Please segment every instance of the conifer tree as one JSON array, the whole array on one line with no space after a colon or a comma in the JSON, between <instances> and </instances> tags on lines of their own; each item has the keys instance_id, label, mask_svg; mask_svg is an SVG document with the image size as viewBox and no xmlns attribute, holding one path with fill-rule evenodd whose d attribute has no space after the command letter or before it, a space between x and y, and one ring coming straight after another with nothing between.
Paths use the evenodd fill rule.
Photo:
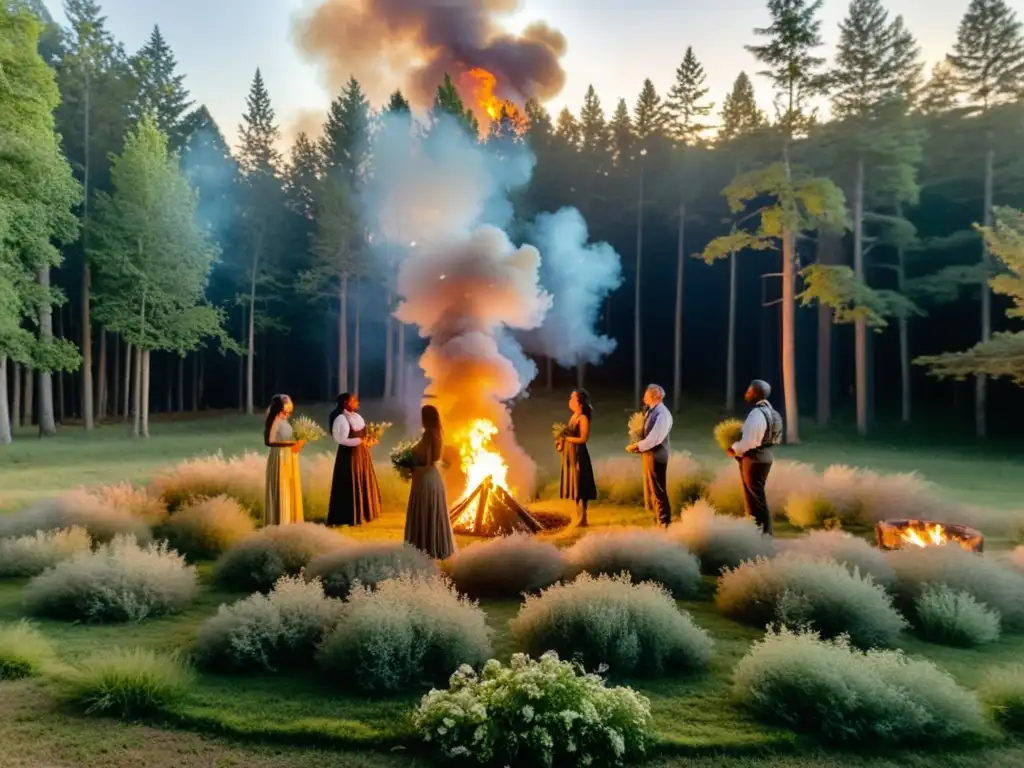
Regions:
<instances>
[{"instance_id":1,"label":"conifer tree","mask_svg":"<svg viewBox=\"0 0 1024 768\"><path fill-rule=\"evenodd\" d=\"M471 109L467 108L456 88L449 74L446 73L443 82L438 88L431 113L434 118L443 113L451 115L470 133L475 137L479 134L480 126Z\"/></svg>"},{"instance_id":2,"label":"conifer tree","mask_svg":"<svg viewBox=\"0 0 1024 768\"><path fill-rule=\"evenodd\" d=\"M620 99L609 123L609 129L613 162L620 167L629 158L633 151L636 139L636 135L628 105L625 99Z\"/></svg>"},{"instance_id":3,"label":"conifer tree","mask_svg":"<svg viewBox=\"0 0 1024 768\"><path fill-rule=\"evenodd\" d=\"M952 67L948 61L940 61L933 66L930 77L923 87L919 104L920 111L926 115L935 115L947 112L957 106L959 99L959 94Z\"/></svg>"},{"instance_id":4,"label":"conifer tree","mask_svg":"<svg viewBox=\"0 0 1024 768\"><path fill-rule=\"evenodd\" d=\"M411 109L410 105L401 90L396 90L390 97L384 111L391 113L401 113L399 112L409 113Z\"/></svg>"},{"instance_id":5,"label":"conifer tree","mask_svg":"<svg viewBox=\"0 0 1024 768\"><path fill-rule=\"evenodd\" d=\"M561 140L565 146L575 152L579 151L582 141L582 133L579 122L566 106L559 114L555 126L555 136Z\"/></svg>"},{"instance_id":6,"label":"conifer tree","mask_svg":"<svg viewBox=\"0 0 1024 768\"><path fill-rule=\"evenodd\" d=\"M360 83L354 78L350 78L342 93L332 102L324 128L322 147L326 176L333 182L343 180L355 188L359 187L366 172L370 153L370 141L369 130L371 115L369 103L362 90Z\"/></svg>"},{"instance_id":7,"label":"conifer tree","mask_svg":"<svg viewBox=\"0 0 1024 768\"><path fill-rule=\"evenodd\" d=\"M710 90L706 85L706 75L703 67L697 59L692 47L688 47L683 60L676 71L676 79L668 94L667 109L671 120L669 128L673 138L685 145L694 146L702 141L705 133L710 127L706 121L714 107L714 102L705 101Z\"/></svg>"},{"instance_id":8,"label":"conifer tree","mask_svg":"<svg viewBox=\"0 0 1024 768\"><path fill-rule=\"evenodd\" d=\"M634 109L633 124L636 137L642 146L649 144L651 139L663 135L668 127L669 115L665 105L650 79L645 79L641 92L638 98Z\"/></svg>"},{"instance_id":9,"label":"conifer tree","mask_svg":"<svg viewBox=\"0 0 1024 768\"><path fill-rule=\"evenodd\" d=\"M723 101L717 141L724 143L743 136L750 136L768 123L766 117L757 105L753 85L746 72L740 72L736 79L730 92Z\"/></svg>"},{"instance_id":10,"label":"conifer tree","mask_svg":"<svg viewBox=\"0 0 1024 768\"><path fill-rule=\"evenodd\" d=\"M184 83L185 75L177 72L177 63L172 50L161 33L159 26L154 26L152 33L145 44L131 60L131 67L138 86L138 95L135 109L137 118L148 111L154 114L159 128L168 135L172 152L180 148L184 140L184 121L194 104Z\"/></svg>"}]
</instances>

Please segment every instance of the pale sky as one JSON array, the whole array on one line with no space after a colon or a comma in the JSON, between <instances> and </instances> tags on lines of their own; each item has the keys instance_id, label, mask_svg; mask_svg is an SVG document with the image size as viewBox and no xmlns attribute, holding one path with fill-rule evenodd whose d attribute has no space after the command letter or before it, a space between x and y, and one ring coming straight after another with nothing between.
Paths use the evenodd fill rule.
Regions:
<instances>
[{"instance_id":1,"label":"pale sky","mask_svg":"<svg viewBox=\"0 0 1024 768\"><path fill-rule=\"evenodd\" d=\"M716 113L737 74L745 69L752 77L758 67L742 46L754 42L753 27L768 25L765 0L626 0L520 0L521 10L509 20L509 29L521 28L531 21L542 20L565 33L569 49L562 62L567 74L566 88L548 106L553 115L567 105L577 113L588 85L593 83L609 116L619 98L624 96L632 109L644 79L650 77L662 95L668 90L687 46L692 46L706 70ZM111 31L132 52L140 46L157 23L172 47L194 99L207 105L232 145L255 68L262 69L283 133L291 137L297 128L319 123L333 95L326 90L316 66L306 63L292 42L292 18L307 0L100 0ZM969 0L887 0L891 15L900 14L918 39L929 67L951 49L958 22ZM838 34L837 25L847 10L847 0L826 0L823 13L824 55L830 56ZM770 109L771 96L767 82L754 78L761 106ZM65 20L58 0L44 0L60 24Z\"/></svg>"}]
</instances>

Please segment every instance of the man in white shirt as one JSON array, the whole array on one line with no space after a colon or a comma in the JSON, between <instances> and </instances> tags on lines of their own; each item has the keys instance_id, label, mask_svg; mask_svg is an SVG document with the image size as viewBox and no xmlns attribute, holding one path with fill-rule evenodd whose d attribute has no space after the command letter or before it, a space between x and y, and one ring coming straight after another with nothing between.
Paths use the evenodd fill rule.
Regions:
<instances>
[{"instance_id":1,"label":"man in white shirt","mask_svg":"<svg viewBox=\"0 0 1024 768\"><path fill-rule=\"evenodd\" d=\"M753 518L763 533L770 536L773 532L772 517L766 498L766 482L773 463L772 447L781 443L783 428L782 419L768 401L771 391L770 385L760 380L754 380L748 388L744 400L753 406L744 423L741 439L732 445L728 453L739 461L746 513Z\"/></svg>"},{"instance_id":2,"label":"man in white shirt","mask_svg":"<svg viewBox=\"0 0 1024 768\"><path fill-rule=\"evenodd\" d=\"M646 508L655 513L658 523L666 527L670 524L672 515L667 491L667 466L669 458L669 434L673 425L672 415L663 402L665 395L664 388L652 383L646 389L643 400L646 413L643 436L641 440L627 447L627 451L641 454L643 462L644 494Z\"/></svg>"}]
</instances>

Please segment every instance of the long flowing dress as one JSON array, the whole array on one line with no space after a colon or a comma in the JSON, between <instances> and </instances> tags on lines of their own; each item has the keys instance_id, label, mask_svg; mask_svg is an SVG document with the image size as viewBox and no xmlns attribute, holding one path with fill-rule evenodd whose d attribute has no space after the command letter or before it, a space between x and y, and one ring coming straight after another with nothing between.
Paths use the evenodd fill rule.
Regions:
<instances>
[{"instance_id":1,"label":"long flowing dress","mask_svg":"<svg viewBox=\"0 0 1024 768\"><path fill-rule=\"evenodd\" d=\"M377 519L381 512L382 498L370 450L365 443L365 422L359 414L351 412L343 412L333 419L331 426L332 435L338 444L333 474L327 521L327 526L357 526Z\"/></svg>"},{"instance_id":2,"label":"long flowing dress","mask_svg":"<svg viewBox=\"0 0 1024 768\"><path fill-rule=\"evenodd\" d=\"M298 454L290 447L271 447L267 461L265 487L265 507L264 522L266 526L300 523L304 522L302 491ZM273 444L291 442L295 440L293 429L287 419L279 418L272 424L268 441Z\"/></svg>"},{"instance_id":3,"label":"long flowing dress","mask_svg":"<svg viewBox=\"0 0 1024 768\"><path fill-rule=\"evenodd\" d=\"M447 497L443 479L436 465L441 458L442 448L440 434L425 432L413 450L416 464L413 470L404 537L405 541L437 560L445 559L454 554L456 547L448 509Z\"/></svg>"},{"instance_id":4,"label":"long flowing dress","mask_svg":"<svg viewBox=\"0 0 1024 768\"><path fill-rule=\"evenodd\" d=\"M594 501L597 497L596 480L590 455L586 443L573 443L567 439L563 442L560 490L560 498L575 501ZM574 416L567 427L567 436L578 438L581 433L578 418Z\"/></svg>"}]
</instances>

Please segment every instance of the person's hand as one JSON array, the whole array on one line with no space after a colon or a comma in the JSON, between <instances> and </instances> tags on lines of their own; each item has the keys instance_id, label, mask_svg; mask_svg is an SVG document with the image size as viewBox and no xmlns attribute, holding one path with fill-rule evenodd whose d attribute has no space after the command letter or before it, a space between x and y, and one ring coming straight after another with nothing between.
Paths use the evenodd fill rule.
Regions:
<instances>
[{"instance_id":1,"label":"person's hand","mask_svg":"<svg viewBox=\"0 0 1024 768\"><path fill-rule=\"evenodd\" d=\"M561 438L555 439L555 447L557 452L562 452L564 448L564 442Z\"/></svg>"},{"instance_id":2,"label":"person's hand","mask_svg":"<svg viewBox=\"0 0 1024 768\"><path fill-rule=\"evenodd\" d=\"M301 451L306 442L306 441L302 440L298 440L292 447L292 451L297 454Z\"/></svg>"},{"instance_id":3,"label":"person's hand","mask_svg":"<svg viewBox=\"0 0 1024 768\"><path fill-rule=\"evenodd\" d=\"M732 458L736 458L736 453L733 448L730 447L730 448L726 450L726 453L728 457Z\"/></svg>"},{"instance_id":4,"label":"person's hand","mask_svg":"<svg viewBox=\"0 0 1024 768\"><path fill-rule=\"evenodd\" d=\"M635 443L626 446L626 451L630 453L639 453L638 445Z\"/></svg>"}]
</instances>

